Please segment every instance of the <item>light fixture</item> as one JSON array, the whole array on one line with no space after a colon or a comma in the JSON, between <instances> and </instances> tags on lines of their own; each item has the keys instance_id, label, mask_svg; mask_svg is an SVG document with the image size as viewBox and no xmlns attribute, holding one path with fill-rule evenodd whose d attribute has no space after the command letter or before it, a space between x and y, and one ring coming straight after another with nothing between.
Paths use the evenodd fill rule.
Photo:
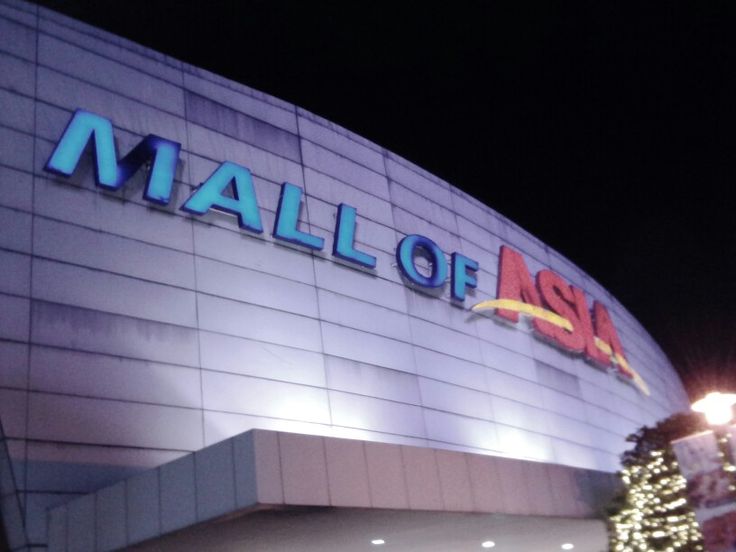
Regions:
<instances>
[{"instance_id":1,"label":"light fixture","mask_svg":"<svg viewBox=\"0 0 736 552\"><path fill-rule=\"evenodd\" d=\"M371 540L371 542L372 545L377 546L384 545L386 541L383 539L375 539Z\"/></svg>"},{"instance_id":2,"label":"light fixture","mask_svg":"<svg viewBox=\"0 0 736 552\"><path fill-rule=\"evenodd\" d=\"M574 545L571 543L565 543L561 545L561 549L566 550L570 550L574 549Z\"/></svg>"},{"instance_id":3,"label":"light fixture","mask_svg":"<svg viewBox=\"0 0 736 552\"><path fill-rule=\"evenodd\" d=\"M701 399L692 404L692 410L704 414L708 423L712 425L724 425L729 423L733 418L733 405L736 404L736 394L729 393L711 392Z\"/></svg>"},{"instance_id":4,"label":"light fixture","mask_svg":"<svg viewBox=\"0 0 736 552\"><path fill-rule=\"evenodd\" d=\"M495 543L496 542L488 540L490 541L485 541L481 543L481 547L485 549L489 549L495 547Z\"/></svg>"}]
</instances>

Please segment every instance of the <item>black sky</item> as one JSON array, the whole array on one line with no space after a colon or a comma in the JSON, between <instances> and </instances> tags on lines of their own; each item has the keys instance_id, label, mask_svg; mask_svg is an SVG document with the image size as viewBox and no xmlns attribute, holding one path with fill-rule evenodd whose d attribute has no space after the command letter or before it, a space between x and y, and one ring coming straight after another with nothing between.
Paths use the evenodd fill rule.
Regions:
<instances>
[{"instance_id":1,"label":"black sky","mask_svg":"<svg viewBox=\"0 0 736 552\"><path fill-rule=\"evenodd\" d=\"M656 2L495 2L265 1L43 0L44 5L304 107L407 158L482 200L567 256L605 286L650 330L682 373L691 395L698 395L704 386L736 387L736 203L733 190L736 179L736 12L732 1Z\"/></svg>"}]
</instances>

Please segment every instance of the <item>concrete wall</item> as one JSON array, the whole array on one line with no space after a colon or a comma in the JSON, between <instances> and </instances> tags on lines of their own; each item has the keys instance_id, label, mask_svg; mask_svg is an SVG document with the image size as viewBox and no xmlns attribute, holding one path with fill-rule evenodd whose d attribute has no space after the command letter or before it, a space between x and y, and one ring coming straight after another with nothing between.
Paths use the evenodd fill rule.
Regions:
<instances>
[{"instance_id":1,"label":"concrete wall","mask_svg":"<svg viewBox=\"0 0 736 552\"><path fill-rule=\"evenodd\" d=\"M668 360L642 327L607 291L558 253L488 207L396 155L302 109L47 10L13 0L0 0L0 291L0 412L33 542L44 542L46 529L36 512L252 428L307 433L509 456L606 471L616 470L626 434L686 406L686 395ZM534 338L527 327L512 328L469 314L469 305L495 296L497 256L501 243L522 251L532 272L548 266L609 307L631 364L649 384L653 396L645 397L632 386ZM170 207L154 207L142 200L143 174L117 194L96 189L89 156L70 179L57 178L42 169L76 107L95 112L113 121L119 151L124 153L150 132L182 143L177 187ZM272 227L281 182L290 181L306 190L301 227L327 239L324 252L312 253L274 243L268 231L259 237L240 230L232 216L214 213L195 219L176 208L225 159L252 169L265 228ZM480 262L479 287L462 309L449 303L449 289L439 299L412 289L402 281L393 257L396 244L407 233L425 234L447 252L460 251ZM342 201L358 208L357 246L378 258L377 270L367 272L335 262L330 254L336 207Z\"/></svg>"},{"instance_id":2,"label":"concrete wall","mask_svg":"<svg viewBox=\"0 0 736 552\"><path fill-rule=\"evenodd\" d=\"M436 535L427 535L429 527L437 528L437 519L424 519L420 530L406 531L399 520L409 512L473 512L487 534L497 534L488 526L498 519L513 531L538 538L537 546L511 546L508 541L498 543L507 550L546 550L552 534L532 522L526 526L511 522L514 516L545 516L559 527L574 521L599 517L617 489L618 478L612 474L575 468L429 448L254 430L224 441L52 509L49 513L49 552L116 551L145 542L137 551L295 550L283 536L298 523L303 524L315 510L336 513L355 507L363 519L360 529L349 530L352 539L335 533L346 529L346 523L335 517L326 531L316 528L296 541L299 550L340 551L369 549L355 542L373 531L368 517L380 509L391 520L383 529L412 534L413 550L472 549L455 542L468 536L442 537L447 545L437 546ZM287 513L290 507L298 507L276 528L264 531L264 520L251 518L256 510ZM571 530L577 549L602 551L606 541L604 523L600 520L600 544L581 546L584 535ZM252 543L253 529L237 528L246 519L269 535L266 543ZM313 542L319 533L330 535L326 542ZM389 538L394 550L407 550ZM473 550L483 541L475 540Z\"/></svg>"}]
</instances>

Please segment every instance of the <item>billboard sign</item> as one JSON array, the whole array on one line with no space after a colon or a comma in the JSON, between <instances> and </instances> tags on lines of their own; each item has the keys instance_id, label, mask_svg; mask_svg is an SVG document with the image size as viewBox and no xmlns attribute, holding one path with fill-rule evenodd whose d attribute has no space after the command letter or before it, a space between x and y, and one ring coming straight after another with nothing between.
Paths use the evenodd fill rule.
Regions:
<instances>
[{"instance_id":1,"label":"billboard sign","mask_svg":"<svg viewBox=\"0 0 736 552\"><path fill-rule=\"evenodd\" d=\"M530 317L535 335L572 354L579 354L592 363L615 372L621 378L632 383L648 396L650 390L639 374L629 365L617 332L607 308L596 300L590 310L583 290L570 285L552 270L540 270L533 281L521 253L502 245L499 256L497 298L473 305L473 312L491 313L504 322L517 323L521 314ZM148 171L143 200L165 206L170 203L182 144L154 135L147 135L126 155L120 159L116 148L112 122L107 118L78 108L74 113L45 166L45 170L66 177L73 175L87 147L92 150L96 186L112 191L120 190L139 169ZM430 238L415 233L402 238L395 250L397 266L406 284L429 292L445 286L449 274L451 300L462 305L467 291L477 287L479 263L457 251L447 254ZM213 210L234 215L240 228L248 233L261 234L264 229L250 169L230 161L224 161L192 192L178 209L194 216L201 216ZM325 238L300 229L299 215L304 193L301 187L284 181L281 188L274 224L271 233L277 243L296 245L304 250L321 251L325 245ZM337 208L332 251L333 257L359 270L375 274L377 258L358 248L356 242L357 208L341 202Z\"/></svg>"}]
</instances>

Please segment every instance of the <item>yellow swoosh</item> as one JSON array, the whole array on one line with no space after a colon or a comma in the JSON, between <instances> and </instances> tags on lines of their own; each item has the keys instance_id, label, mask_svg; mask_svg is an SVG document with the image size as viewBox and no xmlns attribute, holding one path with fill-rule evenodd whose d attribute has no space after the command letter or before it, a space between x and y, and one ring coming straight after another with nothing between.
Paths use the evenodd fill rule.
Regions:
<instances>
[{"instance_id":1,"label":"yellow swoosh","mask_svg":"<svg viewBox=\"0 0 736 552\"><path fill-rule=\"evenodd\" d=\"M537 318L569 331L574 331L571 322L567 319L549 310L527 303L510 299L495 299L481 302L470 308L474 312L478 312L497 309L514 311ZM639 373L634 370L623 356L618 353L614 353L609 345L597 337L595 337L595 343L597 347L607 355L613 357L616 363L632 374L633 381L638 388L646 395L650 395L650 391L648 386Z\"/></svg>"},{"instance_id":2,"label":"yellow swoosh","mask_svg":"<svg viewBox=\"0 0 736 552\"><path fill-rule=\"evenodd\" d=\"M597 337L595 337L595 345L608 356L613 356L616 363L632 374L632 378L635 384L644 394L648 396L651 394L648 386L639 373L632 368L624 357L618 353L614 353L609 345Z\"/></svg>"},{"instance_id":3,"label":"yellow swoosh","mask_svg":"<svg viewBox=\"0 0 736 552\"><path fill-rule=\"evenodd\" d=\"M549 310L530 304L510 299L498 299L494 300L489 300L478 303L471 308L472 311L477 312L495 309L508 310L526 314L533 317L541 319L569 331L573 330L571 322L565 318Z\"/></svg>"}]
</instances>

